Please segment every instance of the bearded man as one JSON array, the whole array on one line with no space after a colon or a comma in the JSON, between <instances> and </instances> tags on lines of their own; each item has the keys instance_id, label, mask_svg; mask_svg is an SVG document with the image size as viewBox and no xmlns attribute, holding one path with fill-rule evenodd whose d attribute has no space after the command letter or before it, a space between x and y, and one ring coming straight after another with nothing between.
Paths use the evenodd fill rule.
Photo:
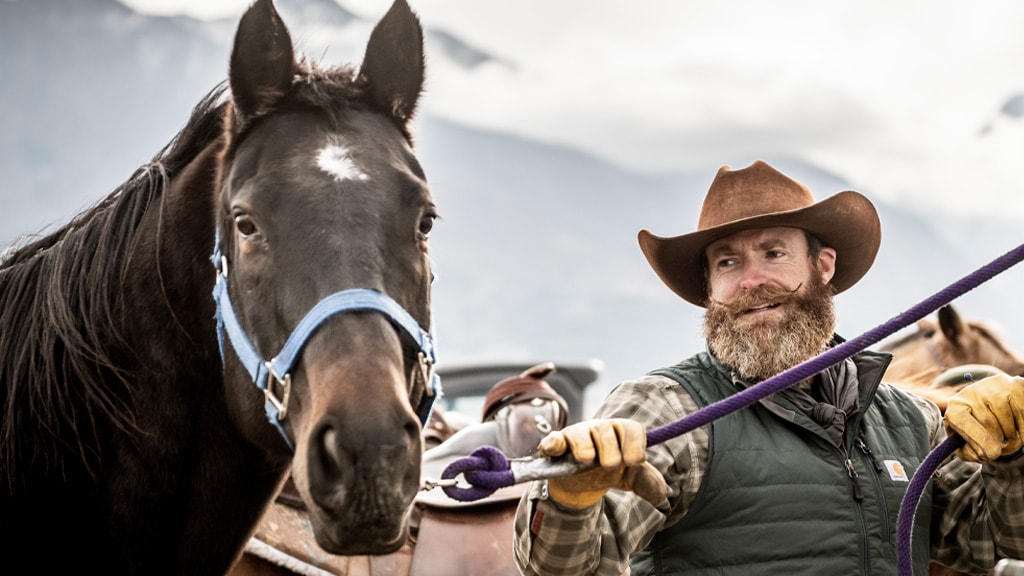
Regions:
<instances>
[{"instance_id":1,"label":"bearded man","mask_svg":"<svg viewBox=\"0 0 1024 576\"><path fill-rule=\"evenodd\" d=\"M836 334L832 297L854 285L870 269L880 245L880 222L871 201L857 192L844 191L816 203L807 187L760 161L742 170L720 169L705 198L696 232L665 238L641 230L638 241L651 266L667 286L686 301L706 308L704 327L707 351L614 388L593 419L554 432L541 441L540 454L554 457L569 452L580 462L597 462L599 466L570 477L533 483L520 502L516 520L516 561L523 574L621 575L676 574L843 574L897 574L896 516L912 475L930 452L953 430L965 438L967 444L943 464L926 491L914 522L913 555L916 573L925 574L931 559L966 572L987 572L1003 557L1024 558L1024 458L1021 440L1024 417L1024 380L998 374L961 390L943 417L934 404L880 382L891 355L864 351L796 385L680 437L647 448L645 430L667 425L811 358L842 341Z\"/></svg>"}]
</instances>

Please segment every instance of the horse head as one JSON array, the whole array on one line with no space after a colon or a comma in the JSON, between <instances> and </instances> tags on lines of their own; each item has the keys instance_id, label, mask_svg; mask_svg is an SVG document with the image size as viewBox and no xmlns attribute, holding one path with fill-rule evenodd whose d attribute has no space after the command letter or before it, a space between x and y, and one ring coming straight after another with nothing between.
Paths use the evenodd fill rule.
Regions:
<instances>
[{"instance_id":1,"label":"horse head","mask_svg":"<svg viewBox=\"0 0 1024 576\"><path fill-rule=\"evenodd\" d=\"M398 0L372 31L360 69L323 70L296 60L290 35L270 0L257 0L241 18L231 57L226 141L220 157L216 248L218 316L223 325L225 388L232 419L250 442L265 449L275 462L291 462L294 481L309 509L317 542L327 551L342 554L380 554L395 550L405 541L408 519L420 482L421 430L436 383L432 376L433 350L429 331L431 274L427 243L436 214L423 171L412 150L409 126L422 88L424 73L421 25L404 0Z\"/></svg>"},{"instance_id":2,"label":"horse head","mask_svg":"<svg viewBox=\"0 0 1024 576\"><path fill-rule=\"evenodd\" d=\"M885 373L886 380L900 387L912 390L931 399L944 408L947 398L968 383L962 378L949 376L973 372L975 376L984 372L976 367L985 365L987 370L996 370L1015 375L1024 374L1024 359L1006 346L993 330L981 322L964 320L952 305L945 305L937 313L937 322L930 319L923 319L917 322L917 331L907 336L882 345L880 349L891 353L895 356Z\"/></svg>"}]
</instances>

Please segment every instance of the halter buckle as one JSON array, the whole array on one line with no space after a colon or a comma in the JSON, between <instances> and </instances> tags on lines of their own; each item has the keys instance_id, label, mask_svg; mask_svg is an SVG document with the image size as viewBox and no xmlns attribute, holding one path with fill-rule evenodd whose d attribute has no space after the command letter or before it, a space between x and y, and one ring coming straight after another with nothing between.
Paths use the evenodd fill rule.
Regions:
<instances>
[{"instance_id":1,"label":"halter buckle","mask_svg":"<svg viewBox=\"0 0 1024 576\"><path fill-rule=\"evenodd\" d=\"M283 421L287 414L287 410L291 389L291 377L290 373L286 373L283 378L278 375L272 366L271 362L265 362L269 375L267 386L263 391L265 396L265 400L273 405L278 410L277 417L277 421ZM274 385L275 382L279 383L282 393L280 400L274 393Z\"/></svg>"},{"instance_id":2,"label":"halter buckle","mask_svg":"<svg viewBox=\"0 0 1024 576\"><path fill-rule=\"evenodd\" d=\"M418 381L422 380L425 392L423 393L428 397L433 396L435 392L431 384L434 373L434 364L428 360L423 352L419 352L417 358L417 366L413 367L410 376L410 393L413 392Z\"/></svg>"}]
</instances>

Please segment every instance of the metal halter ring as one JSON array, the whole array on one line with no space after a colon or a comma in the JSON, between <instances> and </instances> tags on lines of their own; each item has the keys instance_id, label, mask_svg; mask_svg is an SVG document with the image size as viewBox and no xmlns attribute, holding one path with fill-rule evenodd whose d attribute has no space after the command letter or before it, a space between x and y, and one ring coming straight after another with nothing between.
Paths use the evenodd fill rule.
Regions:
<instances>
[{"instance_id":1,"label":"metal halter ring","mask_svg":"<svg viewBox=\"0 0 1024 576\"><path fill-rule=\"evenodd\" d=\"M424 394L428 397L433 396L435 392L431 385L434 372L434 367L432 363L427 360L424 352L419 352L417 366L413 367L410 376L410 395L414 390L418 380L422 379L423 385L425 390Z\"/></svg>"},{"instance_id":2,"label":"metal halter ring","mask_svg":"<svg viewBox=\"0 0 1024 576\"><path fill-rule=\"evenodd\" d=\"M264 362L267 368L270 376L268 379L267 386L263 391L267 402L271 403L278 410L277 417L278 421L283 421L287 414L287 410L291 389L291 378L290 373L286 373L283 379L274 370L270 362ZM282 392L282 398L277 398L274 394L274 381L280 384Z\"/></svg>"}]
</instances>

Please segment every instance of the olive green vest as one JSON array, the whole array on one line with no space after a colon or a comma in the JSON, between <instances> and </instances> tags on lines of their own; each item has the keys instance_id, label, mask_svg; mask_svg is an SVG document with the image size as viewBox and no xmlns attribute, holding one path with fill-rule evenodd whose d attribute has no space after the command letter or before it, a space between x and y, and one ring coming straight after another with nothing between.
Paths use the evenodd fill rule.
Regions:
<instances>
[{"instance_id":1,"label":"olive green vest","mask_svg":"<svg viewBox=\"0 0 1024 576\"><path fill-rule=\"evenodd\" d=\"M847 424L844 448L837 447L819 425L777 395L774 401L798 414L792 423L757 403L709 423L710 449L706 475L693 506L681 521L657 534L651 544L632 559L632 575L832 575L836 576L898 574L896 520L901 501L915 471L931 450L923 415L907 395L879 381L891 356L863 352L855 357L861 386L860 410ZM702 407L739 392L726 369L708 354L702 353L676 366L655 372L678 381ZM929 553L930 493L926 490L916 515L912 541L915 573L926 575Z\"/></svg>"}]
</instances>

